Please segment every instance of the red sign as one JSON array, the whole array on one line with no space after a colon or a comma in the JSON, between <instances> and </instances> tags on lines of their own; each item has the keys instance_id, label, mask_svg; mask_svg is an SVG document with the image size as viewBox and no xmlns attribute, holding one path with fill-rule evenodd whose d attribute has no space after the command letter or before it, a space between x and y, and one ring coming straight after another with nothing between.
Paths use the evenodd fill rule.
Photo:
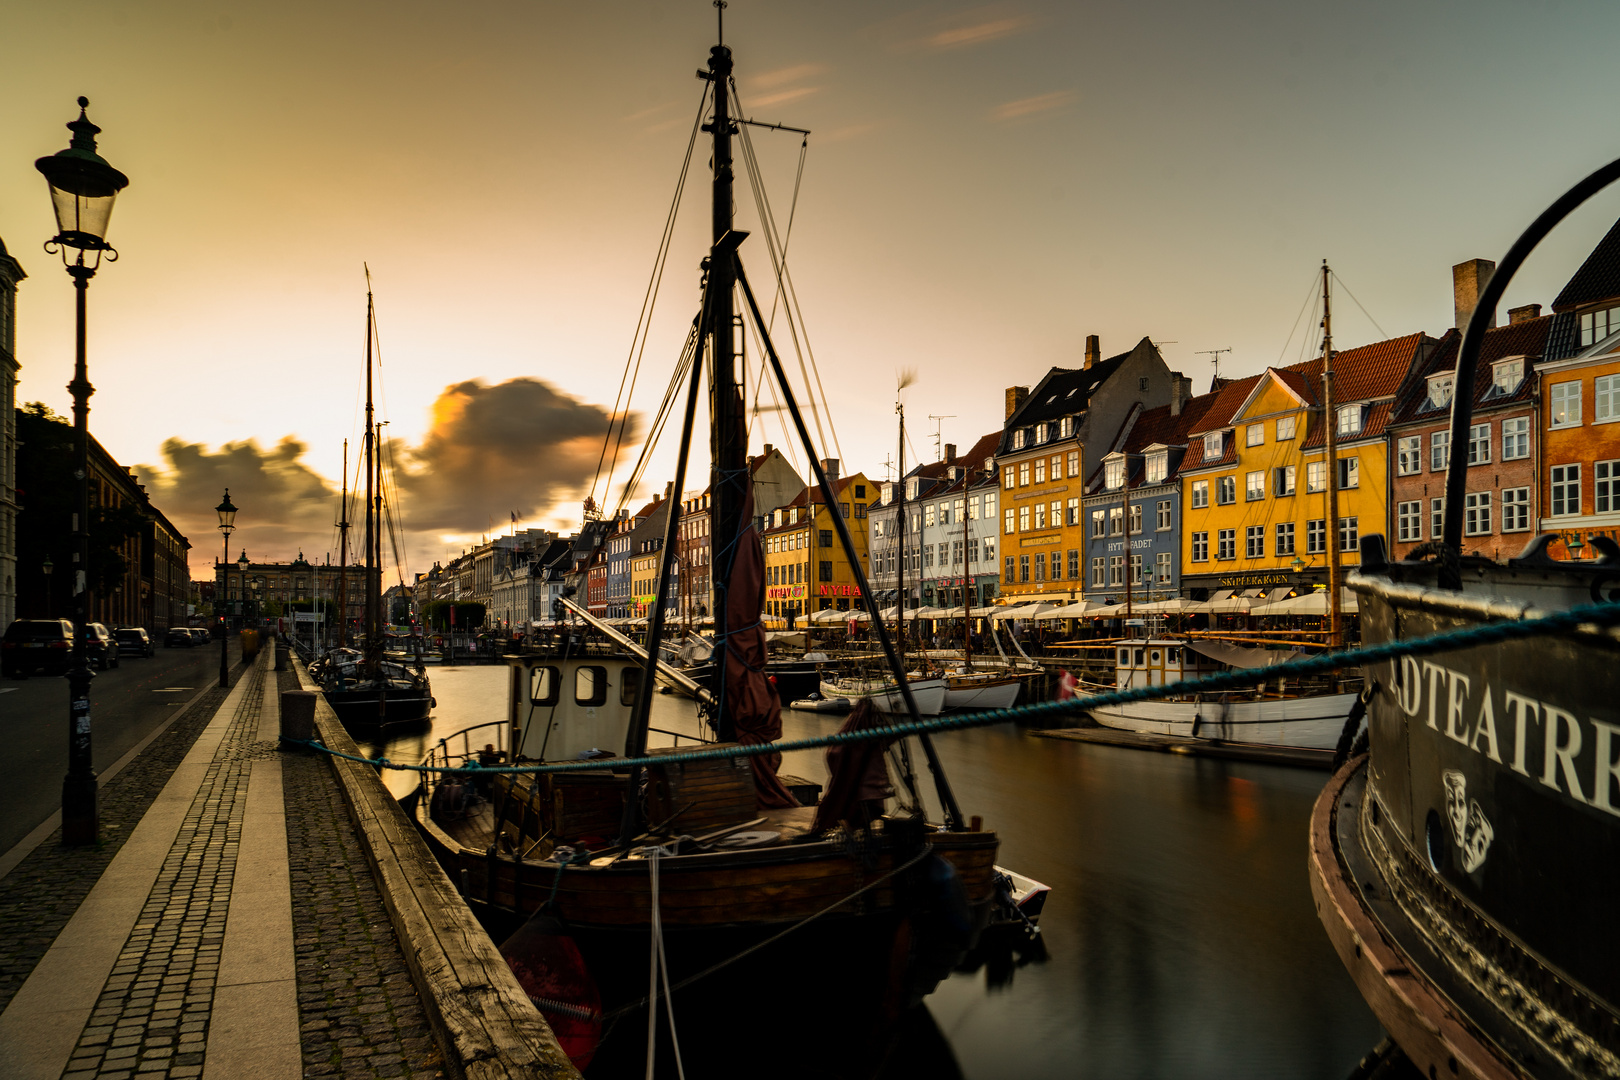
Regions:
<instances>
[{"instance_id":1,"label":"red sign","mask_svg":"<svg viewBox=\"0 0 1620 1080\"><path fill-rule=\"evenodd\" d=\"M819 596L839 596L852 597L860 595L857 587L853 585L821 584Z\"/></svg>"}]
</instances>

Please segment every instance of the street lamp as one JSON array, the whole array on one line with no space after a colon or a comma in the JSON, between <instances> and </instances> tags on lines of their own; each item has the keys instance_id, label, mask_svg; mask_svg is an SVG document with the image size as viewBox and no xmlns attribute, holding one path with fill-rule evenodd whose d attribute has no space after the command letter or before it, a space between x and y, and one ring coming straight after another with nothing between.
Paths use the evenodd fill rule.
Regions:
<instances>
[{"instance_id":1,"label":"street lamp","mask_svg":"<svg viewBox=\"0 0 1620 1080\"><path fill-rule=\"evenodd\" d=\"M216 610L221 620L221 642L219 684L220 688L229 688L228 637L228 624L224 617L224 613L229 581L229 560L228 553L229 537L234 528L234 521L238 508L231 503L227 487L222 503L216 509L223 538L223 557L221 565L221 578L216 601Z\"/></svg>"},{"instance_id":2,"label":"street lamp","mask_svg":"<svg viewBox=\"0 0 1620 1080\"><path fill-rule=\"evenodd\" d=\"M1580 560L1582 557L1581 553L1584 549L1585 545L1577 533L1564 542L1571 559Z\"/></svg>"},{"instance_id":3,"label":"street lamp","mask_svg":"<svg viewBox=\"0 0 1620 1080\"><path fill-rule=\"evenodd\" d=\"M88 120L84 112L89 100L80 96L81 117L66 125L73 134L69 148L34 162L47 181L58 226L57 235L43 245L49 254L60 252L76 291L76 352L74 380L68 386L72 394L76 437L75 474L78 486L74 529L73 571L74 647L69 675L69 769L63 783L63 844L71 845L92 844L98 840L97 779L91 765L90 671L84 644L89 605L88 570L89 468L88 399L94 391L86 372L86 290L104 255L111 262L118 254L104 240L116 196L129 180L96 153L95 137L102 130Z\"/></svg>"}]
</instances>

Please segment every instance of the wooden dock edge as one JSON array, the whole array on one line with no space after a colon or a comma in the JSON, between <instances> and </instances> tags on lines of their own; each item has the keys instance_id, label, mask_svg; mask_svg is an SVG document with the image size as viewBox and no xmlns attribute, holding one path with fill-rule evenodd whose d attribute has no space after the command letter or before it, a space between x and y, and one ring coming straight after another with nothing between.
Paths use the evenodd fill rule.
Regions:
<instances>
[{"instance_id":1,"label":"wooden dock edge","mask_svg":"<svg viewBox=\"0 0 1620 1080\"><path fill-rule=\"evenodd\" d=\"M1332 769L1333 751L1229 742L1216 742L1179 736L1149 734L1096 726L1027 730L1033 736L1192 756L1311 768L1327 771Z\"/></svg>"},{"instance_id":2,"label":"wooden dock edge","mask_svg":"<svg viewBox=\"0 0 1620 1080\"><path fill-rule=\"evenodd\" d=\"M580 1077L552 1031L392 795L371 767L325 754L332 766L449 1073L467 1080L503 1080ZM356 756L359 751L323 697L316 697L315 732L325 746ZM302 686L315 690L302 662L294 661Z\"/></svg>"},{"instance_id":3,"label":"wooden dock edge","mask_svg":"<svg viewBox=\"0 0 1620 1080\"><path fill-rule=\"evenodd\" d=\"M1519 1075L1478 1039L1438 988L1428 981L1362 904L1355 884L1334 843L1339 810L1358 810L1345 804L1344 788L1367 760L1364 756L1352 760L1331 778L1313 808L1310 830L1310 882L1316 911L1338 956L1379 1022L1422 1074L1467 1080L1514 1080Z\"/></svg>"}]
</instances>

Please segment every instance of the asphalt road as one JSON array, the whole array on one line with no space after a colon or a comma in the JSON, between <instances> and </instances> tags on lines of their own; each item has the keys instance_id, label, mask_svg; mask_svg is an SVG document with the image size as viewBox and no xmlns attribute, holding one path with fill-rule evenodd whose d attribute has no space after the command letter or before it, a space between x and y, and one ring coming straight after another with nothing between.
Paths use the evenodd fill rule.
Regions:
<instances>
[{"instance_id":1,"label":"asphalt road","mask_svg":"<svg viewBox=\"0 0 1620 1080\"><path fill-rule=\"evenodd\" d=\"M0 855L9 850L61 806L61 784L67 767L68 685L65 677L35 675L29 679L0 679L0 746L5 747L5 780L0 785ZM204 647L166 648L159 644L152 658L123 656L117 668L96 672L91 687L92 750L94 768L101 773L205 688L218 683L219 643L214 640ZM233 641L230 661L234 666L240 649Z\"/></svg>"}]
</instances>

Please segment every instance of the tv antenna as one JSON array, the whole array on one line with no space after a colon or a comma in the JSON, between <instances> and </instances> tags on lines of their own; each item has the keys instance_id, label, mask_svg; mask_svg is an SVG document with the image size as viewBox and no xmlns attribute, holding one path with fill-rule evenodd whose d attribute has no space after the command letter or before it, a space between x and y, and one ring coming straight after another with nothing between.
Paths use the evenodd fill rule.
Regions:
<instances>
[{"instance_id":1,"label":"tv antenna","mask_svg":"<svg viewBox=\"0 0 1620 1080\"><path fill-rule=\"evenodd\" d=\"M944 414L942 415L930 414L927 418L935 422L935 430L933 437L935 444L935 451L936 461L941 457L942 449L941 420L949 418L956 418L956 414Z\"/></svg>"},{"instance_id":2,"label":"tv antenna","mask_svg":"<svg viewBox=\"0 0 1620 1080\"><path fill-rule=\"evenodd\" d=\"M1198 355L1211 355L1214 368L1214 373L1213 378L1219 379L1219 358L1222 353L1229 353L1234 350L1231 347L1218 349L1196 351Z\"/></svg>"}]
</instances>

